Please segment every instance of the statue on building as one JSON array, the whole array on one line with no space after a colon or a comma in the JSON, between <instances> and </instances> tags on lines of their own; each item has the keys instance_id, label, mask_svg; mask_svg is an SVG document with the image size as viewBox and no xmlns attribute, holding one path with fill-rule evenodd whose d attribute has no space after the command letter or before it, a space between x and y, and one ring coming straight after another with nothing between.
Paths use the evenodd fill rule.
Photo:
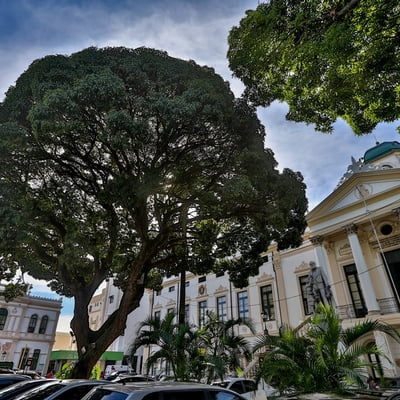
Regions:
<instances>
[{"instance_id":1,"label":"statue on building","mask_svg":"<svg viewBox=\"0 0 400 400\"><path fill-rule=\"evenodd\" d=\"M327 280L321 268L317 266L315 262L312 261L309 263L310 267L310 273L308 277L307 288L307 300L310 312L313 312L315 309L315 305L321 302L326 305L331 304L331 299L332 295L330 287L327 283Z\"/></svg>"}]
</instances>

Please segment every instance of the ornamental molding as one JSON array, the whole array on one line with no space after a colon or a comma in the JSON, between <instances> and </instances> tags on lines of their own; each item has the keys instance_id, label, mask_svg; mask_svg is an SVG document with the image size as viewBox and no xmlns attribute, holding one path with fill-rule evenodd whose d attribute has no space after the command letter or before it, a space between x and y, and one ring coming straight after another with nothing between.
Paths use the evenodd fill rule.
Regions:
<instances>
[{"instance_id":1,"label":"ornamental molding","mask_svg":"<svg viewBox=\"0 0 400 400\"><path fill-rule=\"evenodd\" d=\"M224 286L220 285L215 291L214 293L217 294L227 293L228 292L228 288Z\"/></svg>"},{"instance_id":2,"label":"ornamental molding","mask_svg":"<svg viewBox=\"0 0 400 400\"><path fill-rule=\"evenodd\" d=\"M294 272L297 274L303 273L305 272L309 272L310 268L310 266L308 262L302 261L302 263L296 267Z\"/></svg>"},{"instance_id":3,"label":"ornamental molding","mask_svg":"<svg viewBox=\"0 0 400 400\"><path fill-rule=\"evenodd\" d=\"M352 223L349 224L344 226L343 228L348 235L351 234L357 234L358 228L356 224Z\"/></svg>"},{"instance_id":4,"label":"ornamental molding","mask_svg":"<svg viewBox=\"0 0 400 400\"><path fill-rule=\"evenodd\" d=\"M325 238L321 235L317 235L313 237L310 237L310 239L311 243L315 246L322 246L324 239Z\"/></svg>"},{"instance_id":5,"label":"ornamental molding","mask_svg":"<svg viewBox=\"0 0 400 400\"><path fill-rule=\"evenodd\" d=\"M262 283L268 281L272 281L274 280L274 276L270 274L268 274L264 272L257 280L256 282L257 284Z\"/></svg>"}]
</instances>

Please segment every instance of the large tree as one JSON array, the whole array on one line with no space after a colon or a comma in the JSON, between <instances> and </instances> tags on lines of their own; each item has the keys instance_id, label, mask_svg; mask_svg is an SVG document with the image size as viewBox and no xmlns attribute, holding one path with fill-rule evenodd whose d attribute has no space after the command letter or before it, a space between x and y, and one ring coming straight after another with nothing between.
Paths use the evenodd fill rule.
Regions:
<instances>
[{"instance_id":1,"label":"large tree","mask_svg":"<svg viewBox=\"0 0 400 400\"><path fill-rule=\"evenodd\" d=\"M371 132L378 123L396 121L400 116L400 102L399 98L400 84L400 12L397 0L271 0L260 3L256 10L249 10L238 26L230 31L228 56L231 69L246 85L246 95L256 104L265 106L276 100L289 104L288 120L315 124L316 129L325 132L331 132L333 123L340 117L349 123L355 134L359 135Z\"/></svg>"},{"instance_id":2,"label":"large tree","mask_svg":"<svg viewBox=\"0 0 400 400\"><path fill-rule=\"evenodd\" d=\"M270 240L276 240L281 248L299 245L305 225L304 214L306 210L305 187L300 174L289 170L278 171L272 152L264 147L264 130L253 109L245 101L235 99L226 82L210 68L170 57L165 52L149 49L89 48L70 56L54 55L35 61L8 91L0 108L0 251L3 263L19 267L36 278L45 279L57 293L74 298L75 304L71 327L76 337L79 359L73 371L73 377L87 377L104 350L124 331L127 317L139 304L145 288L158 275L182 272L182 260L187 260L187 270L202 273L224 266L238 285L245 284L246 276L256 273L261 262L259 254ZM123 293L119 306L96 332L89 328L88 305L98 286L110 276ZM217 262L221 258L232 261Z\"/></svg>"}]
</instances>

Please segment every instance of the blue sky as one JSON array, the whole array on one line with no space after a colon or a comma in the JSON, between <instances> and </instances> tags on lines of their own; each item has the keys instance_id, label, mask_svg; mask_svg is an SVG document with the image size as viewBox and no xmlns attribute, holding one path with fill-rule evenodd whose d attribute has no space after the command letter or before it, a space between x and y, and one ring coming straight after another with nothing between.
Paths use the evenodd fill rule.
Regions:
<instances>
[{"instance_id":1,"label":"blue sky","mask_svg":"<svg viewBox=\"0 0 400 400\"><path fill-rule=\"evenodd\" d=\"M70 54L90 46L123 46L133 48L144 46L165 50L173 57L195 60L199 65L208 65L230 82L232 89L238 97L242 89L241 83L233 79L226 58L228 33L232 26L237 25L247 9L255 9L259 0L66 0L0 0L0 101L6 90L35 59L51 54ZM356 137L345 123L337 122L334 133L329 135L315 132L312 126L285 121L286 108L284 104L275 103L267 109L259 109L259 117L267 129L266 146L273 150L280 168L289 168L303 173L311 209L333 190L351 162L351 157L358 159L377 142L400 140L400 136L395 129L398 124L380 124L371 135ZM65 301L62 315L67 316L72 313L71 301ZM49 290L37 283L35 293L42 295Z\"/></svg>"}]
</instances>

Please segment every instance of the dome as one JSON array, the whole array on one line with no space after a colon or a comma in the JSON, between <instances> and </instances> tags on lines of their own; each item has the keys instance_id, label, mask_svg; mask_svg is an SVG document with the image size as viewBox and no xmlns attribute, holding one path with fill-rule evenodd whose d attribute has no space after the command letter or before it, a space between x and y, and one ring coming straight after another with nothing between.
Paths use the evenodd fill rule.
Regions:
<instances>
[{"instance_id":1,"label":"dome","mask_svg":"<svg viewBox=\"0 0 400 400\"><path fill-rule=\"evenodd\" d=\"M367 150L364 155L364 163L369 163L395 150L400 150L400 143L396 141L392 141L394 142L387 142L379 143L375 146Z\"/></svg>"}]
</instances>

